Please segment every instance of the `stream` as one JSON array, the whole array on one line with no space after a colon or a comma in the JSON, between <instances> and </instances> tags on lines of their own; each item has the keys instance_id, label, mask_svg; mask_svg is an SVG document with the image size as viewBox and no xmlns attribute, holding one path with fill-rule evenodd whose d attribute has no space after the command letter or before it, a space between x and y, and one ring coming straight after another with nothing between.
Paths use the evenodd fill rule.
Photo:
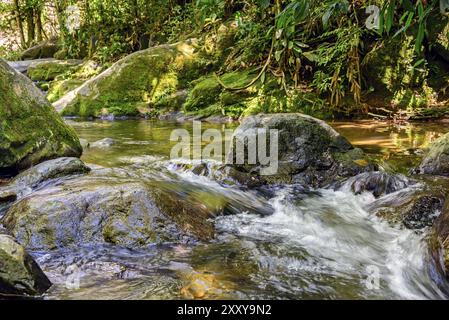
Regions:
<instances>
[{"instance_id":1,"label":"stream","mask_svg":"<svg viewBox=\"0 0 449 320\"><path fill-rule=\"evenodd\" d=\"M173 143L168 143L172 129L184 128L192 131L192 124L144 120L102 121L84 121L68 120L80 137L91 142L110 137L117 142L109 148L91 148L86 150L82 159L89 165L124 169L144 180L157 177L193 194L225 198L238 204L235 214L216 217L217 238L209 243L195 242L183 245L175 244L156 245L144 249L134 250L110 246L82 247L69 251L31 252L54 284L44 299L174 299L193 298L186 293L188 287L196 283L197 298L220 299L446 299L445 295L435 283L439 280L430 262L426 240L427 232L416 232L388 222L371 213L368 208L379 200L369 193L355 195L343 186L337 191L325 189L307 190L298 185L273 188L264 194L251 190L244 191L179 169L168 160ZM447 124L412 124L396 125L371 121L355 122L335 122L330 124L353 144L372 156L386 169L406 173L419 162L424 148L447 130ZM220 129L236 128L236 124L203 124L203 129L213 128ZM254 212L265 207L271 207L274 213ZM395 194L383 197L395 200ZM80 286L70 287L75 282Z\"/></svg>"}]
</instances>

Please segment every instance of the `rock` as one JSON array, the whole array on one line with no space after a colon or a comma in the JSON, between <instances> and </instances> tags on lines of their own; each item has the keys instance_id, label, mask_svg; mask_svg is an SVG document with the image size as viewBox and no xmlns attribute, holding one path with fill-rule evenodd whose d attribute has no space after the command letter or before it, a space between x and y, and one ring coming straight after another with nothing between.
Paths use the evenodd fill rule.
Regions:
<instances>
[{"instance_id":1,"label":"rock","mask_svg":"<svg viewBox=\"0 0 449 320\"><path fill-rule=\"evenodd\" d=\"M68 116L99 117L112 114L116 116L135 116L151 112L150 106L186 87L188 82L201 71L201 59L196 59L195 39L174 44L154 47L131 54L120 60L111 67L88 81L78 88L72 91L54 103L55 108L63 114Z\"/></svg>"},{"instance_id":2,"label":"rock","mask_svg":"<svg viewBox=\"0 0 449 320\"><path fill-rule=\"evenodd\" d=\"M64 79L60 80L56 80L51 82L47 93L47 98L50 102L54 102L58 100L67 93L77 88L82 85L85 81L86 80L72 79Z\"/></svg>"},{"instance_id":3,"label":"rock","mask_svg":"<svg viewBox=\"0 0 449 320\"><path fill-rule=\"evenodd\" d=\"M89 146L92 148L107 148L111 147L116 144L116 141L114 139L110 138L104 138L104 139L94 142Z\"/></svg>"},{"instance_id":4,"label":"rock","mask_svg":"<svg viewBox=\"0 0 449 320\"><path fill-rule=\"evenodd\" d=\"M411 182L408 178L401 174L390 174L386 172L378 171L373 172L365 172L360 174L345 181L341 188L351 190L355 194L360 194L364 192L372 192L375 197L379 197L388 194L401 190L416 182Z\"/></svg>"},{"instance_id":5,"label":"rock","mask_svg":"<svg viewBox=\"0 0 449 320\"><path fill-rule=\"evenodd\" d=\"M59 158L58 159L50 160L39 164L21 173L13 179L9 186L21 190L21 194L26 189L35 189L40 185L50 180L72 175L88 173L90 170L79 158Z\"/></svg>"},{"instance_id":6,"label":"rock","mask_svg":"<svg viewBox=\"0 0 449 320\"><path fill-rule=\"evenodd\" d=\"M21 60L31 60L43 58L53 58L54 54L59 50L59 47L55 40L48 40L50 41L45 41L30 48L24 51L21 56Z\"/></svg>"},{"instance_id":7,"label":"rock","mask_svg":"<svg viewBox=\"0 0 449 320\"><path fill-rule=\"evenodd\" d=\"M253 185L261 184L296 183L316 187L323 187L339 180L353 176L365 171L371 171L376 167L359 160L365 160L369 163L366 157L360 149L356 149L343 137L323 121L301 114L282 114L266 115L262 114L245 118L234 134L234 145L238 142L248 145L247 136L254 136L256 131L262 129L267 131L274 129L279 131L278 144L278 168L274 174L266 172L268 165L254 164L248 164L247 150L244 165L236 164L236 148L228 157L234 164L230 165L234 176L239 176L238 180L251 181ZM270 142L267 146L267 154L270 149Z\"/></svg>"},{"instance_id":8,"label":"rock","mask_svg":"<svg viewBox=\"0 0 449 320\"><path fill-rule=\"evenodd\" d=\"M57 76L68 72L78 67L82 64L82 60L50 60L52 61L37 62L30 65L27 71L27 74L30 79L34 81L50 81L54 80Z\"/></svg>"},{"instance_id":9,"label":"rock","mask_svg":"<svg viewBox=\"0 0 449 320\"><path fill-rule=\"evenodd\" d=\"M435 222L433 226L432 231L431 237L429 241L429 248L437 270L449 281L449 201L446 201L441 214Z\"/></svg>"},{"instance_id":10,"label":"rock","mask_svg":"<svg viewBox=\"0 0 449 320\"><path fill-rule=\"evenodd\" d=\"M431 227L436 219L439 215L443 207L444 202L444 198L433 196L422 196L414 201L412 208L404 214L403 223L406 228L411 229L422 229L426 227Z\"/></svg>"},{"instance_id":11,"label":"rock","mask_svg":"<svg viewBox=\"0 0 449 320\"><path fill-rule=\"evenodd\" d=\"M31 295L40 295L50 288L52 284L31 256L26 252L24 248L15 241L11 236L0 233L0 294Z\"/></svg>"},{"instance_id":12,"label":"rock","mask_svg":"<svg viewBox=\"0 0 449 320\"><path fill-rule=\"evenodd\" d=\"M428 150L423 160L419 166L415 171L415 173L422 174L449 176L449 133L440 138L430 145Z\"/></svg>"},{"instance_id":13,"label":"rock","mask_svg":"<svg viewBox=\"0 0 449 320\"><path fill-rule=\"evenodd\" d=\"M65 124L63 120L55 111L39 90L30 80L10 67L6 62L0 59L0 117L2 121L0 125L0 175L5 174L14 175L18 170L22 170L46 160L67 156L79 157L83 153L74 129Z\"/></svg>"},{"instance_id":14,"label":"rock","mask_svg":"<svg viewBox=\"0 0 449 320\"><path fill-rule=\"evenodd\" d=\"M90 146L90 142L85 139L81 139L80 137L80 144L83 149L84 150L88 149Z\"/></svg>"},{"instance_id":15,"label":"rock","mask_svg":"<svg viewBox=\"0 0 449 320\"><path fill-rule=\"evenodd\" d=\"M173 197L167 196L167 192L154 195L155 191L151 187L136 179L91 174L64 180L53 186L47 186L14 203L3 218L1 222L16 239L27 248L33 250L48 250L83 245L113 244L131 248L142 247L161 242L191 241L195 238L187 232L184 232L173 223L180 221L181 228L190 226L191 233L214 234L206 229L214 225L206 220L212 216L205 218L199 214L195 206L190 206L180 201L172 202ZM164 211L169 206L177 207L176 209Z\"/></svg>"},{"instance_id":16,"label":"rock","mask_svg":"<svg viewBox=\"0 0 449 320\"><path fill-rule=\"evenodd\" d=\"M29 67L34 64L41 62L51 61L55 59L51 58L46 58L44 59L29 60L23 61L8 61L7 63L13 68L17 71L21 73L26 74Z\"/></svg>"}]
</instances>

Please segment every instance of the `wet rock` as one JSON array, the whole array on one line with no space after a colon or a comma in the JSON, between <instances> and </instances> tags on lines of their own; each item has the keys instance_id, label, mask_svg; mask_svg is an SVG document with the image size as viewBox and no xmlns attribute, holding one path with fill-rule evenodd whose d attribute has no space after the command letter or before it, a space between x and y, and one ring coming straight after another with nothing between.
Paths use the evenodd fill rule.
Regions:
<instances>
[{"instance_id":1,"label":"wet rock","mask_svg":"<svg viewBox=\"0 0 449 320\"><path fill-rule=\"evenodd\" d=\"M53 58L54 55L60 48L56 40L49 40L38 44L24 51L21 56L21 60L31 60L43 58Z\"/></svg>"},{"instance_id":2,"label":"wet rock","mask_svg":"<svg viewBox=\"0 0 449 320\"><path fill-rule=\"evenodd\" d=\"M429 246L432 257L435 263L436 269L449 281L449 201L446 201L441 214L435 222L432 229L432 233L429 242Z\"/></svg>"},{"instance_id":3,"label":"wet rock","mask_svg":"<svg viewBox=\"0 0 449 320\"><path fill-rule=\"evenodd\" d=\"M31 190L36 188L40 185L50 180L72 175L88 173L91 169L85 165L79 158L67 157L47 161L39 164L21 173L13 179L9 186L10 187L20 190L20 193L24 194L24 189L29 189Z\"/></svg>"},{"instance_id":4,"label":"wet rock","mask_svg":"<svg viewBox=\"0 0 449 320\"><path fill-rule=\"evenodd\" d=\"M79 157L83 151L74 130L64 123L63 119L58 115L40 91L30 80L10 67L4 61L0 59L0 118L2 122L0 126L0 175L5 174L14 175L19 171L46 160L67 156Z\"/></svg>"},{"instance_id":5,"label":"wet rock","mask_svg":"<svg viewBox=\"0 0 449 320\"><path fill-rule=\"evenodd\" d=\"M428 150L423 160L419 166L415 171L416 173L434 175L449 176L449 133L440 138L430 145Z\"/></svg>"},{"instance_id":6,"label":"wet rock","mask_svg":"<svg viewBox=\"0 0 449 320\"><path fill-rule=\"evenodd\" d=\"M365 172L358 175L347 180L340 188L345 189L349 189L355 194L360 194L364 192L370 192L376 197L388 194L401 190L414 183L405 176L401 174L390 174L386 172L378 171L373 172Z\"/></svg>"},{"instance_id":7,"label":"wet rock","mask_svg":"<svg viewBox=\"0 0 449 320\"><path fill-rule=\"evenodd\" d=\"M444 199L440 197L430 196L423 196L415 200L410 210L407 211L404 215L403 223L406 228L411 229L422 229L426 227L431 227L438 216L441 212L444 203Z\"/></svg>"},{"instance_id":8,"label":"wet rock","mask_svg":"<svg viewBox=\"0 0 449 320\"><path fill-rule=\"evenodd\" d=\"M116 141L113 139L109 138L105 138L105 139L100 140L92 143L90 146L92 148L107 148L111 147L116 144Z\"/></svg>"},{"instance_id":9,"label":"wet rock","mask_svg":"<svg viewBox=\"0 0 449 320\"><path fill-rule=\"evenodd\" d=\"M194 240L196 235L214 235L209 230L214 225L199 213L200 208L206 216L206 209L180 201L166 193L158 193L151 187L137 180L97 175L87 175L65 180L37 191L13 204L0 222L27 248L34 250L49 250L80 245L112 244L133 248L157 243L182 241L187 242Z\"/></svg>"},{"instance_id":10,"label":"wet rock","mask_svg":"<svg viewBox=\"0 0 449 320\"><path fill-rule=\"evenodd\" d=\"M26 252L24 248L20 245L10 236L0 232L0 294L31 295L40 295L42 294L51 287L51 283L31 256Z\"/></svg>"},{"instance_id":11,"label":"wet rock","mask_svg":"<svg viewBox=\"0 0 449 320\"><path fill-rule=\"evenodd\" d=\"M249 145L248 138L252 139L261 130L265 130L267 134L267 141L270 142L269 134L269 130L278 130L279 134L278 141L278 168L274 172L268 172L269 165L253 164L249 163L246 150L244 164L237 164L236 149L228 157L235 164L229 165L233 170L232 174L237 180L250 182L254 185L261 184L296 183L316 187L323 187L341 179L353 176L365 171L373 170L375 166L371 164L360 149L356 149L343 137L323 121L301 114L283 114L265 115L246 117L234 133L234 146L238 143L245 145L245 151ZM267 144L267 154L270 150L270 143ZM250 140L251 144L256 142Z\"/></svg>"}]
</instances>

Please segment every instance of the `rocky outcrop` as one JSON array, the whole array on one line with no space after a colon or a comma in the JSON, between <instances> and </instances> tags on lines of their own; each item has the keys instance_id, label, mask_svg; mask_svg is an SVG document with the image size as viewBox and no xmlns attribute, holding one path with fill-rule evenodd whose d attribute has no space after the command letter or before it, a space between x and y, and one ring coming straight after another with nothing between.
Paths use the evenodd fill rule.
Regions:
<instances>
[{"instance_id":1,"label":"rocky outcrop","mask_svg":"<svg viewBox=\"0 0 449 320\"><path fill-rule=\"evenodd\" d=\"M360 149L356 149L343 137L323 121L301 114L280 114L266 115L262 114L245 118L234 134L234 150L228 157L228 161L232 159L232 165L227 166L231 169L229 173L238 181L247 182L251 185L288 183L296 183L313 187L322 187L345 178L351 177L365 171L369 171L375 168L369 161ZM246 153L244 164L238 164L237 157L238 144L245 145L245 150L249 150L247 145L259 143L253 139L258 132L266 132L267 142L266 155L270 154L270 144L275 141L270 140L269 130L278 130L278 157L274 157L278 164L274 173L268 173L269 165L264 165L259 161L255 164L251 164Z\"/></svg>"},{"instance_id":2,"label":"rocky outcrop","mask_svg":"<svg viewBox=\"0 0 449 320\"><path fill-rule=\"evenodd\" d=\"M27 70L27 74L30 79L34 81L52 81L58 76L71 71L78 67L82 64L82 60L51 60L49 61L37 62L30 65Z\"/></svg>"},{"instance_id":3,"label":"rocky outcrop","mask_svg":"<svg viewBox=\"0 0 449 320\"><path fill-rule=\"evenodd\" d=\"M0 298L2 294L27 295L40 295L42 294L51 287L51 283L44 273L30 255L26 252L24 248L14 240L11 236L4 234L3 235L0 230Z\"/></svg>"},{"instance_id":4,"label":"rocky outcrop","mask_svg":"<svg viewBox=\"0 0 449 320\"><path fill-rule=\"evenodd\" d=\"M415 171L417 172L415 173L434 175L449 176L449 133L440 138L430 145L428 150L424 158L419 166Z\"/></svg>"},{"instance_id":5,"label":"rocky outcrop","mask_svg":"<svg viewBox=\"0 0 449 320\"><path fill-rule=\"evenodd\" d=\"M100 117L105 115L128 116L134 116L148 112L157 102L170 96L186 86L188 81L195 78L201 70L201 59L196 59L195 46L195 41L191 40L170 45L163 45L137 52L127 56L99 75L91 79L78 88L72 91L54 103L55 108L65 115L82 116L86 117L91 116Z\"/></svg>"},{"instance_id":6,"label":"rocky outcrop","mask_svg":"<svg viewBox=\"0 0 449 320\"><path fill-rule=\"evenodd\" d=\"M55 40L49 40L38 44L24 51L21 56L21 60L31 60L43 58L53 58L54 54L58 51L60 47L59 46L56 42Z\"/></svg>"},{"instance_id":7,"label":"rocky outcrop","mask_svg":"<svg viewBox=\"0 0 449 320\"><path fill-rule=\"evenodd\" d=\"M0 174L13 175L19 170L25 169L42 161L59 157L69 156L80 157L82 150L78 138L72 128L65 124L63 120L55 111L50 104L30 80L10 67L6 62L0 59L0 117L1 121L0 128Z\"/></svg>"}]
</instances>

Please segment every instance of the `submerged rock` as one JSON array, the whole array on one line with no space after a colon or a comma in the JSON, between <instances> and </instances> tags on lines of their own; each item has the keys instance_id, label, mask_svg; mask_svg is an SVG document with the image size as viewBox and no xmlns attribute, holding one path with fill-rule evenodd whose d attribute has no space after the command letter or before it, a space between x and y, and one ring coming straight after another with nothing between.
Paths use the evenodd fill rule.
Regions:
<instances>
[{"instance_id":1,"label":"submerged rock","mask_svg":"<svg viewBox=\"0 0 449 320\"><path fill-rule=\"evenodd\" d=\"M46 160L59 157L70 156L79 157L83 151L74 130L64 123L63 119L57 114L38 88L27 78L13 69L4 61L0 59L0 118L2 122L0 126L0 174L14 175L18 170L22 170Z\"/></svg>"},{"instance_id":2,"label":"submerged rock","mask_svg":"<svg viewBox=\"0 0 449 320\"><path fill-rule=\"evenodd\" d=\"M361 150L355 148L342 136L323 121L301 114L282 114L266 115L262 114L245 118L234 134L234 151L228 157L234 164L227 166L231 168L231 175L239 181L246 182L252 185L264 184L295 183L315 187L327 186L336 181L356 175L362 172L375 169ZM269 130L278 130L278 155L277 159L278 165L274 172L268 172L270 165L261 165L260 160L255 164L250 164L247 155L248 145L257 143L253 140L257 132L265 131L268 143L266 155L270 154L270 137ZM237 164L237 143L245 146L245 164Z\"/></svg>"},{"instance_id":3,"label":"submerged rock","mask_svg":"<svg viewBox=\"0 0 449 320\"><path fill-rule=\"evenodd\" d=\"M441 212L444 202L444 198L435 196L425 195L427 196L422 196L417 199L414 202L411 208L404 214L403 223L406 228L411 229L422 229L426 227L431 227L438 216Z\"/></svg>"},{"instance_id":4,"label":"submerged rock","mask_svg":"<svg viewBox=\"0 0 449 320\"><path fill-rule=\"evenodd\" d=\"M358 175L347 180L343 184L340 188L347 189L351 190L354 194L360 194L364 192L371 192L376 197L388 194L401 190L405 188L411 184L415 183L402 174L390 174L386 172L378 171L373 172L365 172Z\"/></svg>"},{"instance_id":5,"label":"submerged rock","mask_svg":"<svg viewBox=\"0 0 449 320\"><path fill-rule=\"evenodd\" d=\"M449 176L449 134L446 134L431 144L427 153L423 160L417 169L416 168L416 173L434 175Z\"/></svg>"},{"instance_id":6,"label":"submerged rock","mask_svg":"<svg viewBox=\"0 0 449 320\"><path fill-rule=\"evenodd\" d=\"M30 255L26 252L24 248L20 245L10 236L0 232L0 296L3 294L28 295L40 295L42 294L51 287L51 283L44 273Z\"/></svg>"},{"instance_id":7,"label":"submerged rock","mask_svg":"<svg viewBox=\"0 0 449 320\"><path fill-rule=\"evenodd\" d=\"M449 281L449 201L446 201L442 213L435 222L434 224L430 241L430 247L431 255L435 263L437 270Z\"/></svg>"},{"instance_id":8,"label":"submerged rock","mask_svg":"<svg viewBox=\"0 0 449 320\"><path fill-rule=\"evenodd\" d=\"M92 148L107 148L111 147L116 144L116 141L114 139L110 138L104 138L104 139L91 143L90 146Z\"/></svg>"}]
</instances>

